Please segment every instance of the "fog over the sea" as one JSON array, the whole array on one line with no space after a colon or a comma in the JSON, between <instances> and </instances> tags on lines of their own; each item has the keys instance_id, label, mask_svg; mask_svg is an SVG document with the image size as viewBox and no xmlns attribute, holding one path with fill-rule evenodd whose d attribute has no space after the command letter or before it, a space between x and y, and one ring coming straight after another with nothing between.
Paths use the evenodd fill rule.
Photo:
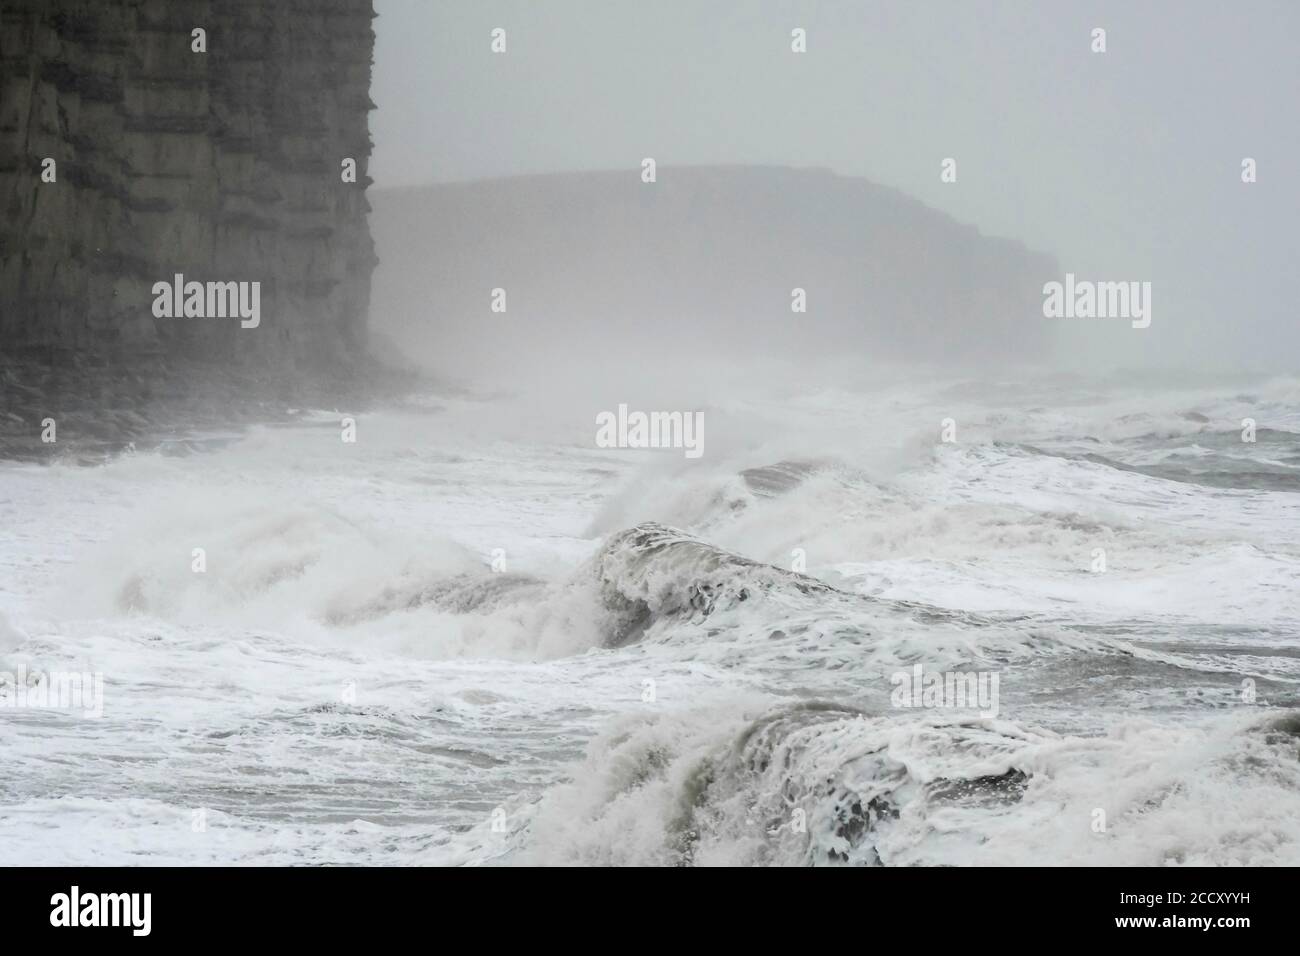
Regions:
<instances>
[{"instance_id":1,"label":"fog over the sea","mask_svg":"<svg viewBox=\"0 0 1300 956\"><path fill-rule=\"evenodd\" d=\"M1300 7L1292 2L1006 3L932 2L659 2L376 0L372 189L539 173L623 169L634 184L643 156L657 159L661 185L679 165L750 164L820 167L892 186L990 235L1010 237L1056 257L1062 271L1101 281L1151 281L1154 317L1149 329L1133 330L1123 321L1059 319L1059 360L1096 368L1124 363L1286 371L1300 341L1295 318L1300 276L1293 257L1300 212L1300 60L1293 46L1300 29ZM402 341L409 329L376 308L371 323ZM428 325L468 320L439 312L436 290L430 290ZM789 39L795 26L807 30L807 53L792 54ZM507 30L507 53L492 54L489 37L496 26ZM1258 182L1240 181L1244 157L1258 161ZM957 182L940 182L940 163L957 159ZM1106 53L1091 51L1096 27L1106 29ZM384 304L385 267L380 261L376 303Z\"/></svg>"}]
</instances>

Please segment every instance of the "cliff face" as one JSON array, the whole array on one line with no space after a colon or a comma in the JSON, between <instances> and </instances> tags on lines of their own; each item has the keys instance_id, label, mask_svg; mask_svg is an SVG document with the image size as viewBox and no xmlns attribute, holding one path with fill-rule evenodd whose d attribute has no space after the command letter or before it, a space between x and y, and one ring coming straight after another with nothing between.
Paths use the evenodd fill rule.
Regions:
<instances>
[{"instance_id":1,"label":"cliff face","mask_svg":"<svg viewBox=\"0 0 1300 956\"><path fill-rule=\"evenodd\" d=\"M373 192L372 226L381 258L373 298L374 326L466 363L560 347L593 357L692 353L793 355L848 354L942 364L1042 358L1050 346L1051 324L1042 315L1042 284L1059 274L1054 260L1013 241L989 237L891 188L818 170L771 167L659 167L656 183L643 184L635 165L626 171L560 174ZM490 312L490 292L505 289L507 313ZM806 290L806 312L792 311L792 289Z\"/></svg>"},{"instance_id":2,"label":"cliff face","mask_svg":"<svg viewBox=\"0 0 1300 956\"><path fill-rule=\"evenodd\" d=\"M222 362L284 366L335 364L362 350L374 253L366 220L369 88L373 43L372 0L4 0L0 19L0 354L31 350L130 355L158 353ZM198 282L260 282L260 326L243 329L238 318L155 317L153 285L179 274ZM356 182L343 182L341 163L348 157L356 161ZM193 50L195 28L205 30L206 53ZM55 160L54 182L42 181L46 158Z\"/></svg>"}]
</instances>

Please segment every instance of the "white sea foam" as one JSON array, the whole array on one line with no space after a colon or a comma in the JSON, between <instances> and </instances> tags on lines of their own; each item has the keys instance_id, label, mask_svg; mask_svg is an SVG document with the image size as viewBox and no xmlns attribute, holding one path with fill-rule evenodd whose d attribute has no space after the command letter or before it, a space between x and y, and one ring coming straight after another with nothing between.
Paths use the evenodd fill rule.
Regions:
<instances>
[{"instance_id":1,"label":"white sea foam","mask_svg":"<svg viewBox=\"0 0 1300 956\"><path fill-rule=\"evenodd\" d=\"M1254 387L1130 389L1122 383L909 384L740 390L709 406L710 452L697 461L592 446L586 414L550 418L527 399L438 399L424 411L357 414L357 444L341 443L338 412L315 412L290 428L255 428L228 446L184 458L138 453L99 467L0 465L0 666L103 672L104 718L31 710L0 719L0 747L22 771L0 780L0 859L38 863L946 863L1300 863L1300 770L1288 716L1300 701L1300 506L1288 485L1300 454L1300 384L1284 379ZM1002 694L998 720L889 708L890 673L919 663L930 669L997 671ZM1233 438L1243 416L1273 431L1253 447ZM939 443L940 421L951 417L959 441Z\"/></svg>"}]
</instances>

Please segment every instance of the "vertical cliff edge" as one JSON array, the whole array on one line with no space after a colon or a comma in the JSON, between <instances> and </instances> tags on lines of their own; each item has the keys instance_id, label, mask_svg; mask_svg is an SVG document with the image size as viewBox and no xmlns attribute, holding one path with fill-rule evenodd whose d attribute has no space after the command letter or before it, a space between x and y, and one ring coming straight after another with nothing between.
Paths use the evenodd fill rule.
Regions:
<instances>
[{"instance_id":1,"label":"vertical cliff edge","mask_svg":"<svg viewBox=\"0 0 1300 956\"><path fill-rule=\"evenodd\" d=\"M4 0L0 19L0 356L43 356L45 361L127 362L137 358L204 363L228 369L301 370L345 366L364 353L370 278L376 261L367 222L369 86L374 37L372 0ZM233 317L158 315L155 284L183 281L260 284L260 315L256 328ZM346 160L355 161L355 182L345 181Z\"/></svg>"}]
</instances>

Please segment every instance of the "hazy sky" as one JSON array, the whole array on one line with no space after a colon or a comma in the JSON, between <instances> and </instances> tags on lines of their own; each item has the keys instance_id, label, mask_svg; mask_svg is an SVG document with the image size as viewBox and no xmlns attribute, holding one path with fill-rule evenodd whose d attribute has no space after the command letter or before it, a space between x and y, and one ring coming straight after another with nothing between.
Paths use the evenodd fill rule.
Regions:
<instances>
[{"instance_id":1,"label":"hazy sky","mask_svg":"<svg viewBox=\"0 0 1300 956\"><path fill-rule=\"evenodd\" d=\"M892 185L989 233L1014 237L1059 257L1062 268L1093 279L1154 281L1151 334L1127 339L1154 358L1229 351L1243 363L1278 365L1280 351L1295 355L1300 154L1300 2L1022 2L679 0L377 0L372 173L378 187L555 171L626 168L634 175L643 156L661 164L743 163L818 166ZM796 26L807 30L808 53L792 54L789 35ZM1241 183L1242 158L1257 159L1259 182ZM957 183L940 182L940 162L957 159ZM494 27L507 30L507 53L490 52ZM1105 54L1090 50L1095 26L1107 30Z\"/></svg>"}]
</instances>

